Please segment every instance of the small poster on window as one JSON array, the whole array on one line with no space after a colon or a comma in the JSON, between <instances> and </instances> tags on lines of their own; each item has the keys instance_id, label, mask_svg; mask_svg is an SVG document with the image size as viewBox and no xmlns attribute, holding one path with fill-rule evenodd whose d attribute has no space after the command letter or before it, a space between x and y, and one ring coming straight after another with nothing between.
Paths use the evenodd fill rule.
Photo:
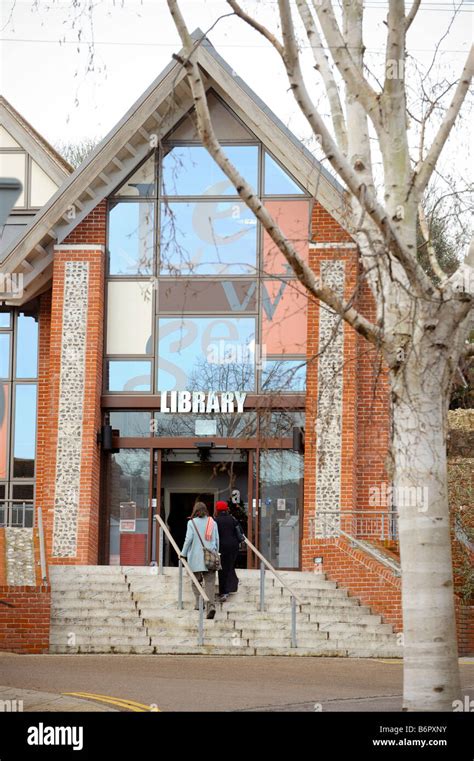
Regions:
<instances>
[{"instance_id":1,"label":"small poster on window","mask_svg":"<svg viewBox=\"0 0 474 761\"><path fill-rule=\"evenodd\" d=\"M286 507L286 499L282 498L278 498L277 501L277 510L280 511L285 511Z\"/></svg>"},{"instance_id":2,"label":"small poster on window","mask_svg":"<svg viewBox=\"0 0 474 761\"><path fill-rule=\"evenodd\" d=\"M197 419L195 422L195 436L201 436L216 435L217 431L217 420L201 420Z\"/></svg>"}]
</instances>

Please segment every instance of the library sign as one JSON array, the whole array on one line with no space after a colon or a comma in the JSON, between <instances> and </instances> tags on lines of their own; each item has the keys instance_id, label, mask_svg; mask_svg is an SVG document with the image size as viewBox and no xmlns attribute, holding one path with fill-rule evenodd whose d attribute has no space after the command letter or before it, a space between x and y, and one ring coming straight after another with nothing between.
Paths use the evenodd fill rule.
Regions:
<instances>
[{"instance_id":1,"label":"library sign","mask_svg":"<svg viewBox=\"0 0 474 761\"><path fill-rule=\"evenodd\" d=\"M247 394L244 392L215 392L211 391L207 392L195 391L163 391L161 394L161 402L160 409L161 413L191 413L198 414L221 413L243 413L245 401Z\"/></svg>"}]
</instances>

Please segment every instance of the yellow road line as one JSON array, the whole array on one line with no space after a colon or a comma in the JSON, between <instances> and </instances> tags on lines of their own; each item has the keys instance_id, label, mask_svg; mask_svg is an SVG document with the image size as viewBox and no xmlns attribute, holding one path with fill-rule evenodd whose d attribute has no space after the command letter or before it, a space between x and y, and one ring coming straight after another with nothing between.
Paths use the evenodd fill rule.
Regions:
<instances>
[{"instance_id":1,"label":"yellow road line","mask_svg":"<svg viewBox=\"0 0 474 761\"><path fill-rule=\"evenodd\" d=\"M132 711L137 712L146 712L155 711L160 712L160 708L151 709L149 704L144 704L133 700L118 698L112 696L83 692L71 692L67 693L62 693L65 695L89 699L112 704L123 708L127 708Z\"/></svg>"}]
</instances>

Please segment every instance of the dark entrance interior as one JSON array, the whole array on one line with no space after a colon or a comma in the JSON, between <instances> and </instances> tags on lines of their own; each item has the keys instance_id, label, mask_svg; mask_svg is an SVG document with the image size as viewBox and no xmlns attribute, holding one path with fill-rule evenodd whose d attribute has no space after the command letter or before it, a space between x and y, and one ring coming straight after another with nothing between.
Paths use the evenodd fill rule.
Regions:
<instances>
[{"instance_id":1,"label":"dark entrance interior","mask_svg":"<svg viewBox=\"0 0 474 761\"><path fill-rule=\"evenodd\" d=\"M183 546L187 528L188 520L191 515L195 503L199 501L205 503L208 509L209 515L213 514L214 507L213 505L214 495L209 493L193 492L170 492L169 499L170 508L167 522L171 533L175 541L180 548ZM178 566L178 558L176 552L171 545L169 548L169 565Z\"/></svg>"}]
</instances>

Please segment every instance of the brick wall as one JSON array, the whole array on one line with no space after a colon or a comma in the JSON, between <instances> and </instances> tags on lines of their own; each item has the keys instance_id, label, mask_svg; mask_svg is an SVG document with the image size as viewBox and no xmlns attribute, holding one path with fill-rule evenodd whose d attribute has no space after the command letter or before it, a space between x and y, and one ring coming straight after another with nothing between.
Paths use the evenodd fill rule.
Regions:
<instances>
[{"instance_id":1,"label":"brick wall","mask_svg":"<svg viewBox=\"0 0 474 761\"><path fill-rule=\"evenodd\" d=\"M363 605L371 607L374 613L382 615L384 622L392 624L396 632L401 631L403 627L401 601L401 579L380 562L358 549L352 546L343 538L314 542L313 547L314 555L322 558L322 571L327 573L329 579L336 581L343 587L348 589L351 595L358 597Z\"/></svg>"},{"instance_id":2,"label":"brick wall","mask_svg":"<svg viewBox=\"0 0 474 761\"><path fill-rule=\"evenodd\" d=\"M456 620L458 640L458 652L460 657L470 656L474 656L474 605L465 603L456 599Z\"/></svg>"},{"instance_id":3,"label":"brick wall","mask_svg":"<svg viewBox=\"0 0 474 761\"><path fill-rule=\"evenodd\" d=\"M50 563L95 564L98 560L98 524L100 469L100 450L95 439L101 424L100 398L102 387L102 369L104 302L104 251L106 227L106 205L104 201L78 226L55 253L52 292L42 297L42 310L40 318L40 361L36 503L42 506L47 546L50 551ZM66 262L87 262L89 266L88 279L88 297L83 414L81 427L82 449L80 473L78 532L77 551L74 557L53 557L53 537L59 414L61 359L65 272Z\"/></svg>"},{"instance_id":4,"label":"brick wall","mask_svg":"<svg viewBox=\"0 0 474 761\"><path fill-rule=\"evenodd\" d=\"M15 587L2 585L0 589L0 651L36 654L49 652L49 644L51 595L49 586L36 587L32 586L25 586Z\"/></svg>"}]
</instances>

